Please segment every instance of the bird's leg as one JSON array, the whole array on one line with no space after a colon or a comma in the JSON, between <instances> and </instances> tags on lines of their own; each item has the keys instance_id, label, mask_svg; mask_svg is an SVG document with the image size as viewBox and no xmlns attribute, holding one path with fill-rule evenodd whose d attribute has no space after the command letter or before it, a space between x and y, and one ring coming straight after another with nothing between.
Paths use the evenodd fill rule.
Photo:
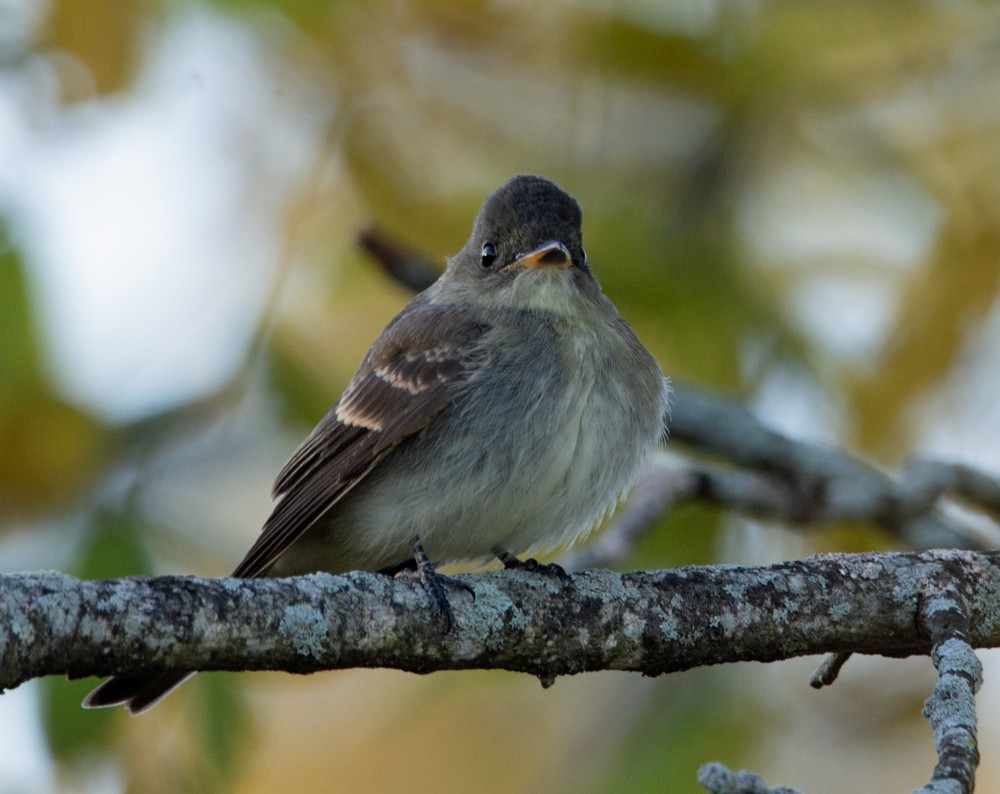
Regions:
<instances>
[{"instance_id":1,"label":"bird's leg","mask_svg":"<svg viewBox=\"0 0 1000 794\"><path fill-rule=\"evenodd\" d=\"M415 536L411 541L411 547L414 555L413 560L379 571L392 574L408 572L414 573L420 580L431 601L433 610L442 616L445 622L445 633L450 632L454 621L453 612L445 590L445 584L465 590L475 598L475 593L472 587L456 579L438 573L426 555L419 538Z\"/></svg>"},{"instance_id":2,"label":"bird's leg","mask_svg":"<svg viewBox=\"0 0 1000 794\"><path fill-rule=\"evenodd\" d=\"M570 583L570 577L563 567L555 563L539 563L534 557L522 561L506 549L495 547L493 553L507 570L521 570L540 573L552 577L556 577L564 584Z\"/></svg>"}]
</instances>

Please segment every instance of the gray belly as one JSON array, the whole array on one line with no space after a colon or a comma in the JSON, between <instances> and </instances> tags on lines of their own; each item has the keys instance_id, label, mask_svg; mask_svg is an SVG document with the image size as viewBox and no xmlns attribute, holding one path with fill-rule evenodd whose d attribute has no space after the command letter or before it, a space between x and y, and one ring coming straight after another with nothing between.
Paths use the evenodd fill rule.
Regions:
<instances>
[{"instance_id":1,"label":"gray belly","mask_svg":"<svg viewBox=\"0 0 1000 794\"><path fill-rule=\"evenodd\" d=\"M517 553L565 545L591 530L633 482L642 463L661 435L666 386L651 356L640 384L624 378L619 351L595 349L588 335L568 345L545 345L520 359L500 358L422 431L400 444L320 522L293 544L271 575L314 570L376 569L399 564L411 556L409 541L417 535L434 562L486 559L496 546Z\"/></svg>"}]
</instances>

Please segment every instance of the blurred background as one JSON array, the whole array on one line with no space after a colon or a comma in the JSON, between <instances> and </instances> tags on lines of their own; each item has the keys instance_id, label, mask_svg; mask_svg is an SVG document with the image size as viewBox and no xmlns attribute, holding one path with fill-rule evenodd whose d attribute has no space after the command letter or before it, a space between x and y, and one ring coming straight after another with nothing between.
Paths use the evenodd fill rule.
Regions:
<instances>
[{"instance_id":1,"label":"blurred background","mask_svg":"<svg viewBox=\"0 0 1000 794\"><path fill-rule=\"evenodd\" d=\"M1000 143L1000 6L984 2L706 2L702 0L421 1L207 0L0 1L0 571L57 569L85 577L170 573L226 574L248 548L269 510L270 481L296 445L339 395L374 336L411 296L358 249L357 234L371 225L440 263L462 246L483 196L515 172L538 172L557 181L584 204L588 256L606 291L673 378L735 394L783 433L851 449L888 468L919 452L1000 472ZM810 792L907 791L928 780L935 761L930 728L920 712L935 675L925 659L852 659L835 686L816 693L806 683L818 659L702 670L656 679L618 673L579 675L543 691L535 679L502 672L409 675L392 671L199 676L153 711L133 721L122 711L83 712L78 702L97 681L36 681L0 697L0 792L233 791L696 791L697 766L713 759ZM898 547L869 526L835 526L797 533L700 506L665 516L624 568L763 562L825 551ZM1000 792L1000 724L994 655L984 652L979 792Z\"/></svg>"}]
</instances>

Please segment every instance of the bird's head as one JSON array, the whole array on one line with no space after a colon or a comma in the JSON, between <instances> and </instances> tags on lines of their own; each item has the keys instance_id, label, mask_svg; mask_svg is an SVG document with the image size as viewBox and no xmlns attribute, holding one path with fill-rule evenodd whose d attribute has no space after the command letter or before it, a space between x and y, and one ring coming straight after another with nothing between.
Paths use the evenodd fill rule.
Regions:
<instances>
[{"instance_id":1,"label":"bird's head","mask_svg":"<svg viewBox=\"0 0 1000 794\"><path fill-rule=\"evenodd\" d=\"M460 285L464 296L481 305L521 309L540 309L562 314L575 314L574 305L601 292L588 266L582 242L582 211L576 200L550 181L537 176L519 175L510 179L487 198L477 217L469 241L450 262L442 281L448 284Z\"/></svg>"}]
</instances>

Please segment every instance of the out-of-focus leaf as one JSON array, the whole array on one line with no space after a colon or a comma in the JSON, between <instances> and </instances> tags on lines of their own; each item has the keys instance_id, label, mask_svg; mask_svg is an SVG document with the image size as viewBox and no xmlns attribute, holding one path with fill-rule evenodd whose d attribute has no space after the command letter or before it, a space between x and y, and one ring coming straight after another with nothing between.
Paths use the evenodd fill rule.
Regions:
<instances>
[{"instance_id":1,"label":"out-of-focus leaf","mask_svg":"<svg viewBox=\"0 0 1000 794\"><path fill-rule=\"evenodd\" d=\"M300 358L285 346L276 344L271 350L270 363L271 382L277 394L281 395L285 417L289 423L309 427L315 425L321 417L325 415L337 398L326 378L318 377L312 368L304 366Z\"/></svg>"},{"instance_id":2,"label":"out-of-focus leaf","mask_svg":"<svg viewBox=\"0 0 1000 794\"><path fill-rule=\"evenodd\" d=\"M859 420L858 443L865 448L876 450L891 459L907 452L909 431L905 410L929 388L945 378L958 359L970 330L981 325L1000 295L1000 215L984 197L981 201L965 203L947 223L928 269L910 283L879 366L855 383Z\"/></svg>"},{"instance_id":3,"label":"out-of-focus leaf","mask_svg":"<svg viewBox=\"0 0 1000 794\"><path fill-rule=\"evenodd\" d=\"M293 23L302 31L314 38L322 38L330 21L331 13L337 4L336 0L323 1L311 0L269 0L265 4L259 0L210 0L211 4L232 12L259 16L261 11L265 11L268 15L263 21L270 19L270 14L274 12L280 13Z\"/></svg>"},{"instance_id":4,"label":"out-of-focus leaf","mask_svg":"<svg viewBox=\"0 0 1000 794\"><path fill-rule=\"evenodd\" d=\"M366 257L353 256L339 264L335 289L296 306L295 313L276 329L271 341L270 356L272 383L290 420L308 428L313 426L334 404L356 370L365 353L382 329L412 296L411 292L394 280Z\"/></svg>"},{"instance_id":5,"label":"out-of-focus leaf","mask_svg":"<svg viewBox=\"0 0 1000 794\"><path fill-rule=\"evenodd\" d=\"M143 540L152 530L138 511L99 509L90 520L85 541L76 559L75 575L83 579L102 579L141 575L152 573L151 559L145 548Z\"/></svg>"},{"instance_id":6,"label":"out-of-focus leaf","mask_svg":"<svg viewBox=\"0 0 1000 794\"><path fill-rule=\"evenodd\" d=\"M851 522L843 522L833 526L820 528L810 533L816 553L862 553L869 552L873 549L882 549L894 547L898 541L882 529L866 524Z\"/></svg>"},{"instance_id":7,"label":"out-of-focus leaf","mask_svg":"<svg viewBox=\"0 0 1000 794\"><path fill-rule=\"evenodd\" d=\"M732 389L739 387L737 357L753 315L744 284L738 279L731 243L721 230L710 236L699 233L706 226L724 227L721 217L700 219L703 225L674 226L670 221L667 206L657 206L653 197L639 193L630 198L618 200L615 213L589 215L588 247L594 269L608 293L647 344L660 355L662 365L669 374Z\"/></svg>"},{"instance_id":8,"label":"out-of-focus leaf","mask_svg":"<svg viewBox=\"0 0 1000 794\"><path fill-rule=\"evenodd\" d=\"M112 740L114 721L108 718L83 709L80 703L98 683L97 679L89 678L74 680L50 677L42 680L40 694L42 723L50 750L57 760L64 762L79 760L98 748L106 748Z\"/></svg>"},{"instance_id":9,"label":"out-of-focus leaf","mask_svg":"<svg viewBox=\"0 0 1000 794\"><path fill-rule=\"evenodd\" d=\"M218 792L232 790L232 768L247 740L246 712L238 694L240 675L223 673L203 673L190 680L153 709L133 720L121 709L87 712L91 719L119 723L119 730L116 735L126 790L168 794L175 792Z\"/></svg>"},{"instance_id":10,"label":"out-of-focus leaf","mask_svg":"<svg viewBox=\"0 0 1000 794\"><path fill-rule=\"evenodd\" d=\"M48 43L51 47L70 53L87 67L98 93L103 94L123 89L132 79L140 41L140 29L149 10L148 3L141 0L89 0L85 3L57 2L50 4L48 14ZM71 101L90 98L86 92L77 95L80 86L70 82L64 82L64 99Z\"/></svg>"},{"instance_id":11,"label":"out-of-focus leaf","mask_svg":"<svg viewBox=\"0 0 1000 794\"><path fill-rule=\"evenodd\" d=\"M733 758L741 759L751 743L754 705L750 697L742 704L718 670L687 671L683 684L658 686L647 700L641 718L634 722L628 736L621 737L619 757L605 778L598 781L591 791L669 792L678 794L704 792L697 782L697 769L709 759L723 759L734 767Z\"/></svg>"},{"instance_id":12,"label":"out-of-focus leaf","mask_svg":"<svg viewBox=\"0 0 1000 794\"><path fill-rule=\"evenodd\" d=\"M0 450L0 518L64 506L91 481L106 450L104 430L90 417L54 395L42 374L40 347L22 265L15 249L9 246L0 234Z\"/></svg>"},{"instance_id":13,"label":"out-of-focus leaf","mask_svg":"<svg viewBox=\"0 0 1000 794\"><path fill-rule=\"evenodd\" d=\"M29 298L22 265L17 250L10 244L4 231L0 225L0 371L3 375L3 386L0 395L12 396L11 392L36 386L40 380L39 346L35 327L32 320Z\"/></svg>"},{"instance_id":14,"label":"out-of-focus leaf","mask_svg":"<svg viewBox=\"0 0 1000 794\"><path fill-rule=\"evenodd\" d=\"M230 779L241 758L241 753L249 726L249 714L240 689L246 677L235 674L199 675L201 706L201 723L205 747L216 773L221 780Z\"/></svg>"},{"instance_id":15,"label":"out-of-focus leaf","mask_svg":"<svg viewBox=\"0 0 1000 794\"><path fill-rule=\"evenodd\" d=\"M658 521L654 528L646 535L627 563L627 570L657 569L691 565L702 565L711 563L714 557L722 511L699 505L686 505L672 511Z\"/></svg>"},{"instance_id":16,"label":"out-of-focus leaf","mask_svg":"<svg viewBox=\"0 0 1000 794\"><path fill-rule=\"evenodd\" d=\"M581 61L590 62L617 74L620 79L667 80L675 89L688 90L710 96L718 94L732 84L734 66L711 52L713 42L678 33L656 30L619 17L594 14L580 14L574 19L579 33L571 38L574 56Z\"/></svg>"},{"instance_id":17,"label":"out-of-focus leaf","mask_svg":"<svg viewBox=\"0 0 1000 794\"><path fill-rule=\"evenodd\" d=\"M101 429L90 417L47 393L30 391L18 394L14 399L0 400L0 477L0 514L4 517L64 506L93 481L102 468L108 440Z\"/></svg>"}]
</instances>

